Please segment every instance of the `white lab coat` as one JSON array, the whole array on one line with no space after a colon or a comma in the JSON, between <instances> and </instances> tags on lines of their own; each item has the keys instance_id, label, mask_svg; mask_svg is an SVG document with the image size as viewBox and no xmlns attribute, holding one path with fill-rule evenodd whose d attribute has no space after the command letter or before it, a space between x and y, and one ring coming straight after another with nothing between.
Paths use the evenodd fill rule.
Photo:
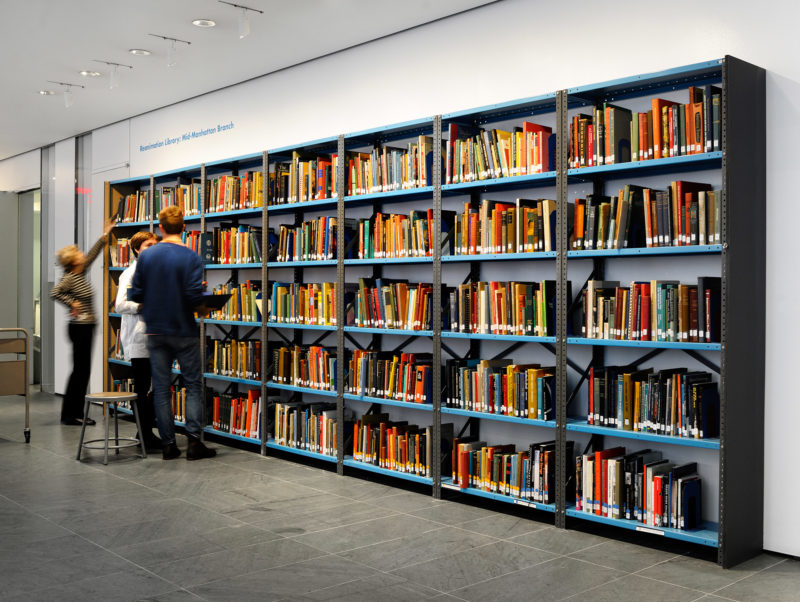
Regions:
<instances>
[{"instance_id":1,"label":"white lab coat","mask_svg":"<svg viewBox=\"0 0 800 602\"><path fill-rule=\"evenodd\" d=\"M148 358L149 354L146 343L145 324L139 314L139 304L128 300L127 295L136 267L135 259L130 265L119 277L119 286L115 304L116 312L121 314L121 329L120 338L125 360L133 358Z\"/></svg>"}]
</instances>

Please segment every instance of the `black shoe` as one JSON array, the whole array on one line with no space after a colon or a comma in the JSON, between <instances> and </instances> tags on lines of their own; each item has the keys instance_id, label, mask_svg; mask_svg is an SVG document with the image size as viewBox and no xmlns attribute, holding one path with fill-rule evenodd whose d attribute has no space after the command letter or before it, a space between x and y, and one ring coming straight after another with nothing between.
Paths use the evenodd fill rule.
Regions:
<instances>
[{"instance_id":1,"label":"black shoe","mask_svg":"<svg viewBox=\"0 0 800 602\"><path fill-rule=\"evenodd\" d=\"M181 455L181 451L177 446L175 442L162 446L162 458L165 460L169 460L177 458Z\"/></svg>"},{"instance_id":2,"label":"black shoe","mask_svg":"<svg viewBox=\"0 0 800 602\"><path fill-rule=\"evenodd\" d=\"M197 460L216 456L216 450L206 447L200 439L190 436L187 451L187 460Z\"/></svg>"},{"instance_id":3,"label":"black shoe","mask_svg":"<svg viewBox=\"0 0 800 602\"><path fill-rule=\"evenodd\" d=\"M70 419L62 419L60 423L64 425L75 426L80 426L84 424L84 423L88 426L94 426L96 423L96 421L90 418L85 419L81 418L72 418Z\"/></svg>"}]
</instances>

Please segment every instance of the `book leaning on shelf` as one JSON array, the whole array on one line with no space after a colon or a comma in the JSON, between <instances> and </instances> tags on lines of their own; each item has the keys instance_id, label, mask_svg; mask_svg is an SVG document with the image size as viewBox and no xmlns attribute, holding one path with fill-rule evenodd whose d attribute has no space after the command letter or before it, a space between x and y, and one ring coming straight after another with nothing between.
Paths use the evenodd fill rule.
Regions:
<instances>
[{"instance_id":1,"label":"book leaning on shelf","mask_svg":"<svg viewBox=\"0 0 800 602\"><path fill-rule=\"evenodd\" d=\"M390 421L388 414L364 414L356 422L353 428L353 442L352 455L354 460L377 466L384 469L426 477L431 475L433 441L430 427L421 427L404 422Z\"/></svg>"},{"instance_id":2,"label":"book leaning on shelf","mask_svg":"<svg viewBox=\"0 0 800 602\"><path fill-rule=\"evenodd\" d=\"M589 373L588 423L618 429L692 438L714 438L719 436L719 417L720 403L718 389L710 373L679 368L655 372L651 369L634 371L618 366L592 367Z\"/></svg>"},{"instance_id":3,"label":"book leaning on shelf","mask_svg":"<svg viewBox=\"0 0 800 602\"><path fill-rule=\"evenodd\" d=\"M324 216L306 222L296 227L292 226L280 225L279 229L277 255L275 259L279 262L330 260L337 258L337 218ZM354 244L356 220L345 219L345 257L352 257L352 248Z\"/></svg>"},{"instance_id":4,"label":"book leaning on shelf","mask_svg":"<svg viewBox=\"0 0 800 602\"><path fill-rule=\"evenodd\" d=\"M116 216L117 220L123 222L132 222L149 221L150 217L149 210L149 190L139 190L122 198Z\"/></svg>"},{"instance_id":5,"label":"book leaning on shelf","mask_svg":"<svg viewBox=\"0 0 800 602\"><path fill-rule=\"evenodd\" d=\"M682 284L678 281L653 280L631 282L629 287L621 287L618 281L588 280L586 289L582 291L579 315L581 335L587 338L671 342L720 342L720 330L721 278L704 276L698 278L697 284Z\"/></svg>"},{"instance_id":6,"label":"book leaning on shelf","mask_svg":"<svg viewBox=\"0 0 800 602\"><path fill-rule=\"evenodd\" d=\"M335 306L336 283L329 282L302 284L294 283L272 282L272 293L269 300L269 320L276 323L336 326Z\"/></svg>"},{"instance_id":7,"label":"book leaning on shelf","mask_svg":"<svg viewBox=\"0 0 800 602\"><path fill-rule=\"evenodd\" d=\"M403 147L392 147L385 145L368 152L347 152L345 158L347 195L358 195L429 186L433 186L433 140L431 136L420 135L415 142L409 142Z\"/></svg>"},{"instance_id":8,"label":"book leaning on shelf","mask_svg":"<svg viewBox=\"0 0 800 602\"><path fill-rule=\"evenodd\" d=\"M261 354L261 341L257 339L245 341L230 340L220 341L207 336L207 371L219 375L243 379L260 380Z\"/></svg>"},{"instance_id":9,"label":"book leaning on shelf","mask_svg":"<svg viewBox=\"0 0 800 602\"><path fill-rule=\"evenodd\" d=\"M428 353L405 353L397 354L383 352L355 349L348 363L346 390L349 394L387 399L411 403L432 403L432 355Z\"/></svg>"},{"instance_id":10,"label":"book leaning on shelf","mask_svg":"<svg viewBox=\"0 0 800 602\"><path fill-rule=\"evenodd\" d=\"M336 353L334 349L317 346L301 346L287 347L283 346L273 349L272 379L275 383L307 388L330 391L336 391Z\"/></svg>"},{"instance_id":11,"label":"book leaning on shelf","mask_svg":"<svg viewBox=\"0 0 800 602\"><path fill-rule=\"evenodd\" d=\"M131 252L128 238L117 238L115 243L109 246L110 267L128 267L130 264L131 256Z\"/></svg>"},{"instance_id":12,"label":"book leaning on shelf","mask_svg":"<svg viewBox=\"0 0 800 602\"><path fill-rule=\"evenodd\" d=\"M200 178L193 178L189 184L184 184L180 183L176 186L167 186L157 189L154 195L154 213L157 217L161 210L169 206L177 206L183 210L185 216L198 215L200 212L200 196L202 188L202 184Z\"/></svg>"},{"instance_id":13,"label":"book leaning on shelf","mask_svg":"<svg viewBox=\"0 0 800 602\"><path fill-rule=\"evenodd\" d=\"M414 330L431 330L433 321L433 289L430 283L409 284L406 280L388 280L379 278L375 280L360 278L353 306L353 322L350 321L350 312L346 310L348 325L353 324L357 327ZM348 300L346 296L345 304L348 308Z\"/></svg>"},{"instance_id":14,"label":"book leaning on shelf","mask_svg":"<svg viewBox=\"0 0 800 602\"><path fill-rule=\"evenodd\" d=\"M555 479L555 441L530 444L527 450L517 451L514 444L496 445L489 445L485 442L466 437L453 439L452 460L452 475L453 483L463 489L472 488L493 493L549 504L554 503L556 486ZM573 441L567 441L568 456L572 457Z\"/></svg>"},{"instance_id":15,"label":"book leaning on shelf","mask_svg":"<svg viewBox=\"0 0 800 602\"><path fill-rule=\"evenodd\" d=\"M618 196L589 195L584 199L576 199L572 207L574 229L569 247L576 250L612 249L720 244L720 191L714 191L709 184L674 180L666 190L657 190L630 184L619 190Z\"/></svg>"},{"instance_id":16,"label":"book leaning on shelf","mask_svg":"<svg viewBox=\"0 0 800 602\"><path fill-rule=\"evenodd\" d=\"M263 207L263 173L259 170L245 172L241 175L225 175L210 179L208 185L206 207L206 213L240 210Z\"/></svg>"},{"instance_id":17,"label":"book leaning on shelf","mask_svg":"<svg viewBox=\"0 0 800 602\"><path fill-rule=\"evenodd\" d=\"M625 447L616 447L577 456L576 462L576 510L610 518L630 520L649 526L687 530L700 528L702 522L701 513L701 479L697 473L697 462L678 465L662 458L662 452L646 449L626 454Z\"/></svg>"},{"instance_id":18,"label":"book leaning on shelf","mask_svg":"<svg viewBox=\"0 0 800 602\"><path fill-rule=\"evenodd\" d=\"M541 173L551 171L555 163L555 137L551 128L529 122L523 122L520 127L514 127L512 131L493 129L487 130L467 125L454 123L448 124L448 138L445 144L445 184L453 184L488 179Z\"/></svg>"},{"instance_id":19,"label":"book leaning on shelf","mask_svg":"<svg viewBox=\"0 0 800 602\"><path fill-rule=\"evenodd\" d=\"M467 201L464 206L464 211L455 216L452 228L445 224L445 216L443 211L443 227L452 232L454 255L494 254L499 253L519 253L556 250L556 201L544 199L532 200L519 198L513 203L483 199L477 208Z\"/></svg>"},{"instance_id":20,"label":"book leaning on shelf","mask_svg":"<svg viewBox=\"0 0 800 602\"><path fill-rule=\"evenodd\" d=\"M335 199L337 195L337 178L338 154L320 155L297 150L292 153L291 163L275 166L280 178L277 203L293 203L327 199Z\"/></svg>"},{"instance_id":21,"label":"book leaning on shelf","mask_svg":"<svg viewBox=\"0 0 800 602\"><path fill-rule=\"evenodd\" d=\"M355 226L357 233L359 259L422 257L433 255L433 209L422 211L410 211L409 215L399 214L376 213L369 218L358 219ZM442 211L443 234L448 232L452 229L454 212ZM450 255L449 240L445 234L442 241L442 252Z\"/></svg>"},{"instance_id":22,"label":"book leaning on shelf","mask_svg":"<svg viewBox=\"0 0 800 602\"><path fill-rule=\"evenodd\" d=\"M336 403L310 403L291 402L289 403L275 403L274 439L277 444L289 447L331 456L336 456L338 447L336 409Z\"/></svg>"},{"instance_id":23,"label":"book leaning on shelf","mask_svg":"<svg viewBox=\"0 0 800 602\"><path fill-rule=\"evenodd\" d=\"M449 301L450 328L452 332L510 335L554 336L556 320L555 313L556 281L552 280L538 282L473 282L460 285L454 289L447 289L443 295Z\"/></svg>"},{"instance_id":24,"label":"book leaning on shelf","mask_svg":"<svg viewBox=\"0 0 800 602\"><path fill-rule=\"evenodd\" d=\"M231 294L231 298L220 311L214 311L210 313L209 318L220 320L254 322L261 322L261 280L248 280L238 285L226 284L213 287L213 294Z\"/></svg>"},{"instance_id":25,"label":"book leaning on shelf","mask_svg":"<svg viewBox=\"0 0 800 602\"><path fill-rule=\"evenodd\" d=\"M261 424L260 415L261 393L258 389L249 389L246 395L240 395L236 396L207 389L206 394L207 404L212 426L216 430L248 438L261 439Z\"/></svg>"},{"instance_id":26,"label":"book leaning on shelf","mask_svg":"<svg viewBox=\"0 0 800 602\"><path fill-rule=\"evenodd\" d=\"M515 364L509 359L488 360L470 359L447 359L445 363L446 392L445 401L447 407L485 413L542 420L553 420L555 416L555 367L542 367L538 364Z\"/></svg>"},{"instance_id":27,"label":"book leaning on shelf","mask_svg":"<svg viewBox=\"0 0 800 602\"><path fill-rule=\"evenodd\" d=\"M713 84L700 87L688 87L688 103L683 104L659 98L651 98L651 109L645 112L634 112L624 107L606 102L594 107L591 114L580 113L573 116L570 123L569 168L576 168L648 160L711 152L721 150L721 89Z\"/></svg>"},{"instance_id":28,"label":"book leaning on shelf","mask_svg":"<svg viewBox=\"0 0 800 602\"><path fill-rule=\"evenodd\" d=\"M175 421L185 422L186 394L186 387L171 386L170 388L171 400L171 405Z\"/></svg>"}]
</instances>

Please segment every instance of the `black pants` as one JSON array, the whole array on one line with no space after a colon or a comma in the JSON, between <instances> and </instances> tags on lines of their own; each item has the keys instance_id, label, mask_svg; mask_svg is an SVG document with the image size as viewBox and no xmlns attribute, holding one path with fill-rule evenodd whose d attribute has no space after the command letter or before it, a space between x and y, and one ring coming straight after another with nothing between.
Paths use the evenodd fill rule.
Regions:
<instances>
[{"instance_id":1,"label":"black pants","mask_svg":"<svg viewBox=\"0 0 800 602\"><path fill-rule=\"evenodd\" d=\"M73 346L73 369L68 382L62 405L61 417L62 421L78 419L83 417L84 404L90 377L93 333L96 325L71 322L68 325L68 334Z\"/></svg>"},{"instance_id":2,"label":"black pants","mask_svg":"<svg viewBox=\"0 0 800 602\"><path fill-rule=\"evenodd\" d=\"M145 433L149 433L156 425L155 415L152 395L149 394L151 386L151 368L149 358L131 358L132 369L134 382L134 390L137 394L137 405L142 428Z\"/></svg>"}]
</instances>

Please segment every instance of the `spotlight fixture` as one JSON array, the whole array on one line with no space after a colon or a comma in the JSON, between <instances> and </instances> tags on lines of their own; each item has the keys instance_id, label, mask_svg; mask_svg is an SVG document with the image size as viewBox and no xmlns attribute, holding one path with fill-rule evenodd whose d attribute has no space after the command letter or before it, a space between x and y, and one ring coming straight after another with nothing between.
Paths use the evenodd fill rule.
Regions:
<instances>
[{"instance_id":1,"label":"spotlight fixture","mask_svg":"<svg viewBox=\"0 0 800 602\"><path fill-rule=\"evenodd\" d=\"M198 27L205 28L211 28L216 26L216 21L209 19L196 19L192 21L192 24Z\"/></svg>"},{"instance_id":2,"label":"spotlight fixture","mask_svg":"<svg viewBox=\"0 0 800 602\"><path fill-rule=\"evenodd\" d=\"M148 50L142 49L131 49L130 48L129 53L138 56L148 56L152 53Z\"/></svg>"},{"instance_id":3,"label":"spotlight fixture","mask_svg":"<svg viewBox=\"0 0 800 602\"><path fill-rule=\"evenodd\" d=\"M40 90L38 93L43 96L48 96L53 95L56 93L54 91L50 90Z\"/></svg>"},{"instance_id":4,"label":"spotlight fixture","mask_svg":"<svg viewBox=\"0 0 800 602\"><path fill-rule=\"evenodd\" d=\"M238 22L239 39L242 39L249 35L250 31L250 23L248 11L263 14L262 10L238 4L224 0L218 0L218 2L231 6L240 10Z\"/></svg>"},{"instance_id":5,"label":"spotlight fixture","mask_svg":"<svg viewBox=\"0 0 800 602\"><path fill-rule=\"evenodd\" d=\"M187 45L191 45L191 42L171 37L151 33L147 35L163 39L168 42L167 53L167 67L172 67L177 65L175 55L177 51L176 43L182 43Z\"/></svg>"},{"instance_id":6,"label":"spotlight fixture","mask_svg":"<svg viewBox=\"0 0 800 602\"><path fill-rule=\"evenodd\" d=\"M63 92L65 108L69 108L73 105L74 101L73 95L71 89L73 87L85 88L84 85L48 80L49 83L53 83L59 85L64 86Z\"/></svg>"},{"instance_id":7,"label":"spotlight fixture","mask_svg":"<svg viewBox=\"0 0 800 602\"><path fill-rule=\"evenodd\" d=\"M113 89L119 86L119 68L122 67L127 68L132 70L133 66L103 60L93 59L94 62L99 62L107 65L111 68L109 82L109 89Z\"/></svg>"},{"instance_id":8,"label":"spotlight fixture","mask_svg":"<svg viewBox=\"0 0 800 602\"><path fill-rule=\"evenodd\" d=\"M96 71L83 70L79 72L79 74L84 77L97 77L101 76L101 73Z\"/></svg>"}]
</instances>

